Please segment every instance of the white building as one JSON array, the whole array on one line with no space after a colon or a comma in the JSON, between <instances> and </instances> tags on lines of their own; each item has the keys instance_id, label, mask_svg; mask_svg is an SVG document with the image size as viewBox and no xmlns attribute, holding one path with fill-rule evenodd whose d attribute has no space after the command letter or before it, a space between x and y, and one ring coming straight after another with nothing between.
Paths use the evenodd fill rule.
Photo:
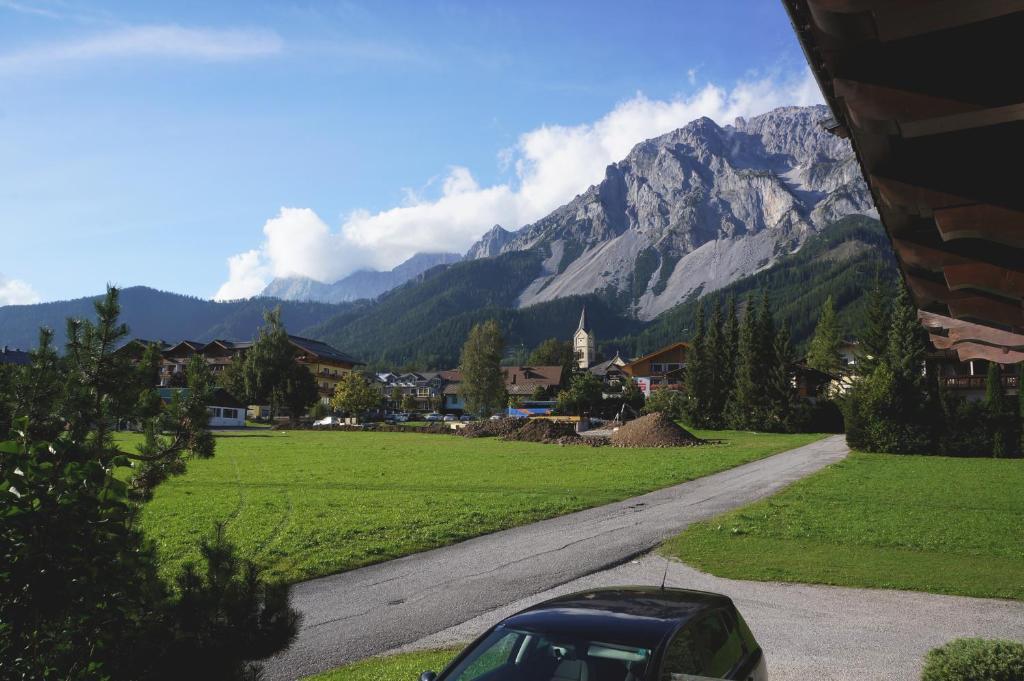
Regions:
<instances>
[{"instance_id":1,"label":"white building","mask_svg":"<svg viewBox=\"0 0 1024 681\"><path fill-rule=\"evenodd\" d=\"M596 337L588 324L586 316L585 305L582 310L578 328L574 335L574 351L578 368L583 369L588 369L595 363L596 357Z\"/></svg>"}]
</instances>

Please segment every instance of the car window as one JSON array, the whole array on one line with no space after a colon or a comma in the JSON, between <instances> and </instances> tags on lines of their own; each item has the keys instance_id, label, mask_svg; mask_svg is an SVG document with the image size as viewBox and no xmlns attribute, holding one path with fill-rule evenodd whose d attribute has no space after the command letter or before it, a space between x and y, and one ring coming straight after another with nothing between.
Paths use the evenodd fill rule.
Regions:
<instances>
[{"instance_id":1,"label":"car window","mask_svg":"<svg viewBox=\"0 0 1024 681\"><path fill-rule=\"evenodd\" d=\"M479 648L480 654L473 660L457 675L452 677L452 681L474 681L478 679L486 679L491 674L509 662L513 651L517 648L518 644L523 637L519 632L507 631L489 646Z\"/></svg>"},{"instance_id":2,"label":"car window","mask_svg":"<svg viewBox=\"0 0 1024 681\"><path fill-rule=\"evenodd\" d=\"M662 666L662 681L681 681L688 679L696 678L695 675L700 673L702 666L702 661L692 627L685 627L677 633L666 649Z\"/></svg>"},{"instance_id":3,"label":"car window","mask_svg":"<svg viewBox=\"0 0 1024 681\"><path fill-rule=\"evenodd\" d=\"M702 675L712 678L722 678L740 663L746 651L734 619L727 613L722 611L713 613L699 621L695 627L695 635L704 659Z\"/></svg>"}]
</instances>

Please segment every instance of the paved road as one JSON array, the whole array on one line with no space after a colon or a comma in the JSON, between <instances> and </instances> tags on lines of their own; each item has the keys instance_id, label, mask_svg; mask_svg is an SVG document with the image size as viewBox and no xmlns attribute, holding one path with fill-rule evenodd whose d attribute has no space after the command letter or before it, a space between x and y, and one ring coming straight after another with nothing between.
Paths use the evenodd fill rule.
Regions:
<instances>
[{"instance_id":1,"label":"paved road","mask_svg":"<svg viewBox=\"0 0 1024 681\"><path fill-rule=\"evenodd\" d=\"M759 499L847 455L844 437L836 436L784 453L632 499L472 539L465 542L341 574L299 584L293 590L293 604L304 616L298 640L282 655L267 662L266 677L274 681L294 679L402 646L519 600L622 563L645 552L692 523Z\"/></svg>"},{"instance_id":2,"label":"paved road","mask_svg":"<svg viewBox=\"0 0 1024 681\"><path fill-rule=\"evenodd\" d=\"M733 599L766 652L772 681L906 681L918 680L924 655L932 648L959 637L1005 638L1024 641L1024 602L979 599L890 590L876 590L730 580L711 576L674 560L668 564L667 585L726 593ZM497 621L529 605L565 593L603 586L629 584L659 584L665 572L666 560L660 556L650 555L516 602L402 648L403 650L439 647L469 641Z\"/></svg>"}]
</instances>

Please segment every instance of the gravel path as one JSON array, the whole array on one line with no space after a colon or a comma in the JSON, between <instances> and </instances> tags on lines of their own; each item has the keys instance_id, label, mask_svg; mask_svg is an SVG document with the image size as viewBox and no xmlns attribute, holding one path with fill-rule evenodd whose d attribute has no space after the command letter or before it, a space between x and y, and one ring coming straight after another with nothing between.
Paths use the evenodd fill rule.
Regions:
<instances>
[{"instance_id":1,"label":"gravel path","mask_svg":"<svg viewBox=\"0 0 1024 681\"><path fill-rule=\"evenodd\" d=\"M667 585L724 593L733 599L766 652L771 681L912 681L918 678L924 655L930 649L957 637L974 636L1024 640L1024 602L967 598L901 591L860 589L764 582L737 581L711 576L679 562L648 554L640 559L580 579L514 603L404 646L402 650L433 648L469 641L494 623L529 605L561 594L602 586L634 584L644 585L659 584L668 565Z\"/></svg>"},{"instance_id":2,"label":"gravel path","mask_svg":"<svg viewBox=\"0 0 1024 681\"><path fill-rule=\"evenodd\" d=\"M293 588L293 604L304 616L298 639L288 651L266 663L267 680L294 679L402 646L566 583L622 563L645 552L691 524L764 497L801 478L845 457L848 452L843 436L837 436L683 484L608 505L472 539L465 542L333 576L302 583Z\"/></svg>"}]
</instances>

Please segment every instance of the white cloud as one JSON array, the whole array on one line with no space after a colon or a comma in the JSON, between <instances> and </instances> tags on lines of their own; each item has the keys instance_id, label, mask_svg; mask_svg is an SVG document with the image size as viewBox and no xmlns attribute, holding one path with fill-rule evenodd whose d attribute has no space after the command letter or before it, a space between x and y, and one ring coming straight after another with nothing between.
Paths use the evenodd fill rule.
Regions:
<instances>
[{"instance_id":1,"label":"white cloud","mask_svg":"<svg viewBox=\"0 0 1024 681\"><path fill-rule=\"evenodd\" d=\"M458 165L448 169L439 197L428 199L415 192L406 192L404 205L373 213L357 209L334 231L310 209L284 209L264 225L264 241L260 248L229 259L229 279L215 296L219 299L257 294L275 276L304 276L331 283L362 266L390 268L417 252L464 251L495 223L514 229L540 218L603 178L606 165L623 159L636 143L669 132L705 115L723 124L785 105L808 105L822 100L809 71L793 78L771 76L739 82L731 91L710 83L691 95L670 100L653 100L640 93L621 103L596 122L572 126L546 125L522 134L514 147L498 151L498 165L515 167L515 180L486 187L479 186L469 169Z\"/></svg>"},{"instance_id":2,"label":"white cloud","mask_svg":"<svg viewBox=\"0 0 1024 681\"><path fill-rule=\"evenodd\" d=\"M40 297L29 284L21 280L7 278L0 274L0 306L9 305L32 304L40 301Z\"/></svg>"},{"instance_id":3,"label":"white cloud","mask_svg":"<svg viewBox=\"0 0 1024 681\"><path fill-rule=\"evenodd\" d=\"M34 70L64 63L79 62L106 58L149 57L174 58L207 61L230 61L279 53L283 47L283 41L275 32L263 29L245 28L217 29L184 27L175 25L144 25L120 28L82 39L34 46L0 55L0 73L17 73Z\"/></svg>"}]
</instances>

